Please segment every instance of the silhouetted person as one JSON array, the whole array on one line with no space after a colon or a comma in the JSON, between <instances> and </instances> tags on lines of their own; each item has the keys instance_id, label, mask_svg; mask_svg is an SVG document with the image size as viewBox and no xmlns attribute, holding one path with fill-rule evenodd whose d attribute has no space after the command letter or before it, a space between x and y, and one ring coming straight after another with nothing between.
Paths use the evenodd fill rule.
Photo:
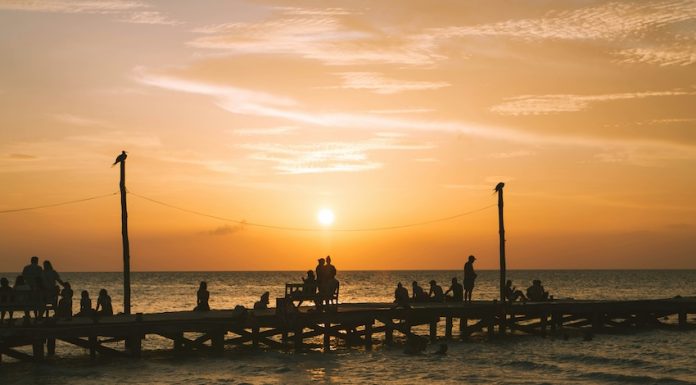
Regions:
<instances>
[{"instance_id":1,"label":"silhouetted person","mask_svg":"<svg viewBox=\"0 0 696 385\"><path fill-rule=\"evenodd\" d=\"M401 282L398 282L397 287L394 294L395 299L394 301L395 305L391 308L396 308L400 306L408 309L410 308L409 301L409 294L407 289L403 286Z\"/></svg>"},{"instance_id":2,"label":"silhouetted person","mask_svg":"<svg viewBox=\"0 0 696 385\"><path fill-rule=\"evenodd\" d=\"M329 270L326 268L325 259L323 258L318 259L318 264L315 270L316 274L317 286L318 290L317 299L315 302L317 306L317 310L321 310L327 297L327 285Z\"/></svg>"},{"instance_id":3,"label":"silhouetted person","mask_svg":"<svg viewBox=\"0 0 696 385\"><path fill-rule=\"evenodd\" d=\"M428 296L424 291L418 284L417 281L413 281L412 284L412 298L414 302L424 302L428 301Z\"/></svg>"},{"instance_id":4,"label":"silhouetted person","mask_svg":"<svg viewBox=\"0 0 696 385\"><path fill-rule=\"evenodd\" d=\"M113 316L113 310L111 297L108 294L107 290L102 288L99 292L99 295L97 301L97 305L95 311L98 315L105 316Z\"/></svg>"},{"instance_id":5,"label":"silhouetted person","mask_svg":"<svg viewBox=\"0 0 696 385\"><path fill-rule=\"evenodd\" d=\"M64 282L63 288L60 294L61 297L58 304L58 309L59 311L55 314L60 318L70 320L72 317L72 311L73 291L69 282Z\"/></svg>"},{"instance_id":6,"label":"silhouetted person","mask_svg":"<svg viewBox=\"0 0 696 385\"><path fill-rule=\"evenodd\" d=\"M44 282L43 277L37 277L34 284L32 288L31 301L34 312L34 316L37 320L42 318L45 311L46 311L47 295L47 291Z\"/></svg>"},{"instance_id":7,"label":"silhouetted person","mask_svg":"<svg viewBox=\"0 0 696 385\"><path fill-rule=\"evenodd\" d=\"M512 286L512 280L507 280L505 288L505 294L507 299L511 302L513 302L519 299L523 301L527 301L527 297L525 296L521 290L516 290L516 287Z\"/></svg>"},{"instance_id":8,"label":"silhouetted person","mask_svg":"<svg viewBox=\"0 0 696 385\"><path fill-rule=\"evenodd\" d=\"M270 292L264 292L261 296L259 301L256 301L253 306L254 310L264 310L268 309L268 306L270 302L269 299Z\"/></svg>"},{"instance_id":9,"label":"silhouetted person","mask_svg":"<svg viewBox=\"0 0 696 385\"><path fill-rule=\"evenodd\" d=\"M432 280L428 283L430 283L430 289L428 295L430 301L433 302L444 302L444 295L442 287L438 285L437 284L435 280Z\"/></svg>"},{"instance_id":10,"label":"silhouetted person","mask_svg":"<svg viewBox=\"0 0 696 385\"><path fill-rule=\"evenodd\" d=\"M34 256L30 259L30 264L25 266L23 270L22 275L26 284L28 284L32 289L36 285L37 279L42 279L42 269L40 265L39 267L38 261L39 261L38 257Z\"/></svg>"},{"instance_id":11,"label":"silhouetted person","mask_svg":"<svg viewBox=\"0 0 696 385\"><path fill-rule=\"evenodd\" d=\"M471 255L468 258L468 262L464 266L464 278L463 282L464 290L464 300L470 302L472 301L472 295L477 275L474 270L473 264L476 259L475 256Z\"/></svg>"},{"instance_id":12,"label":"silhouetted person","mask_svg":"<svg viewBox=\"0 0 696 385\"><path fill-rule=\"evenodd\" d=\"M317 291L317 282L314 271L308 270L306 273L306 277L302 278L303 282L302 293L304 297L315 296Z\"/></svg>"},{"instance_id":13,"label":"silhouetted person","mask_svg":"<svg viewBox=\"0 0 696 385\"><path fill-rule=\"evenodd\" d=\"M535 279L532 285L527 290L527 298L531 301L544 301L548 300L548 292L546 292L544 288L541 284L541 280Z\"/></svg>"},{"instance_id":14,"label":"silhouetted person","mask_svg":"<svg viewBox=\"0 0 696 385\"><path fill-rule=\"evenodd\" d=\"M81 293L80 306L80 311L75 315L78 317L89 317L93 316L92 302L87 290L83 290Z\"/></svg>"},{"instance_id":15,"label":"silhouetted person","mask_svg":"<svg viewBox=\"0 0 696 385\"><path fill-rule=\"evenodd\" d=\"M10 310L6 311L4 307L9 305L13 302L12 288L10 287L8 279L3 276L0 280L0 308L3 308L0 311L0 324L2 324L4 320L6 312L9 313L9 317L10 323L14 313Z\"/></svg>"},{"instance_id":16,"label":"silhouetted person","mask_svg":"<svg viewBox=\"0 0 696 385\"><path fill-rule=\"evenodd\" d=\"M207 282L201 280L197 294L197 304L193 311L210 311L209 302L209 292L207 289Z\"/></svg>"},{"instance_id":17,"label":"silhouetted person","mask_svg":"<svg viewBox=\"0 0 696 385\"><path fill-rule=\"evenodd\" d=\"M337 271L335 266L331 262L331 257L327 255L326 260L326 266L325 266L327 273L326 293L326 297L327 305L331 301L339 285L339 281L336 279Z\"/></svg>"},{"instance_id":18,"label":"silhouetted person","mask_svg":"<svg viewBox=\"0 0 696 385\"><path fill-rule=\"evenodd\" d=\"M30 286L26 284L24 277L20 275L16 277L15 282L13 288L13 297L15 305L21 307L24 312L25 321L29 318L29 313L31 298L32 290Z\"/></svg>"},{"instance_id":19,"label":"silhouetted person","mask_svg":"<svg viewBox=\"0 0 696 385\"><path fill-rule=\"evenodd\" d=\"M445 292L445 300L455 302L463 302L463 296L464 290L462 285L458 281L456 277L452 278L452 279L450 288ZM453 296L447 296L451 292Z\"/></svg>"},{"instance_id":20,"label":"silhouetted person","mask_svg":"<svg viewBox=\"0 0 696 385\"><path fill-rule=\"evenodd\" d=\"M55 313L57 305L58 293L54 289L57 283L63 286L63 282L60 277L57 271L55 271L50 261L46 260L43 263L43 272L42 274L44 287L46 288L46 303L51 304Z\"/></svg>"}]
</instances>

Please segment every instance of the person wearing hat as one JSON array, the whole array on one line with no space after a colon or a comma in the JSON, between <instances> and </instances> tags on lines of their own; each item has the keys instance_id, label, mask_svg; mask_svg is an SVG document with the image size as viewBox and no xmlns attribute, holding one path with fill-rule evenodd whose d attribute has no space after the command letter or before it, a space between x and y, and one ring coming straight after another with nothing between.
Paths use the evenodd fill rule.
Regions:
<instances>
[{"instance_id":1,"label":"person wearing hat","mask_svg":"<svg viewBox=\"0 0 696 385\"><path fill-rule=\"evenodd\" d=\"M464 266L464 277L463 281L464 291L464 301L472 302L472 293L474 288L475 282L477 275L474 270L473 265L474 261L476 260L475 256L471 255L468 258L468 262Z\"/></svg>"}]
</instances>

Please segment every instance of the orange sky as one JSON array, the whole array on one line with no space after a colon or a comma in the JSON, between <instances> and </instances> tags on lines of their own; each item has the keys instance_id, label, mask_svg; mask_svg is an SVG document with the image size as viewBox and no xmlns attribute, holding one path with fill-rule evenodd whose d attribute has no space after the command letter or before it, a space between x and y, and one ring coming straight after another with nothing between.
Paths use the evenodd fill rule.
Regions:
<instances>
[{"instance_id":1,"label":"orange sky","mask_svg":"<svg viewBox=\"0 0 696 385\"><path fill-rule=\"evenodd\" d=\"M695 1L613 2L589 1L535 2L399 1L274 1L0 1L0 211L107 194L118 190L118 169L109 167L120 150L128 150L128 188L134 193L192 210L250 223L318 229L304 232L272 230L199 216L128 196L133 270L298 270L313 266L315 259L330 253L341 269L459 269L469 254L477 254L479 268L497 268L497 215L494 207L449 221L389 231L342 232L334 230L395 226L446 217L496 204L492 189L498 181L505 181L509 268L696 268L696 5ZM119 270L121 266L120 215L117 195L78 204L39 210L0 214L0 271L18 271L32 255L50 259L62 271ZM322 207L335 212L335 224L322 228L315 216Z\"/></svg>"}]
</instances>

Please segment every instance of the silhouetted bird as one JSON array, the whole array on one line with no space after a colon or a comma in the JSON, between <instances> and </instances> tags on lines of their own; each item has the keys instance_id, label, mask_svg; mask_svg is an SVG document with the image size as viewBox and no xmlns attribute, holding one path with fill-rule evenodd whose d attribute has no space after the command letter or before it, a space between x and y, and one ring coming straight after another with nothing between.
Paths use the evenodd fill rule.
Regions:
<instances>
[{"instance_id":1,"label":"silhouetted bird","mask_svg":"<svg viewBox=\"0 0 696 385\"><path fill-rule=\"evenodd\" d=\"M505 183L503 182L499 182L501 183L498 183L494 189L495 192L499 192L505 185Z\"/></svg>"},{"instance_id":2,"label":"silhouetted bird","mask_svg":"<svg viewBox=\"0 0 696 385\"><path fill-rule=\"evenodd\" d=\"M127 157L127 152L125 151L121 151L123 152L119 155L117 157L115 161L112 165L112 167L121 162L125 161L125 160Z\"/></svg>"}]
</instances>

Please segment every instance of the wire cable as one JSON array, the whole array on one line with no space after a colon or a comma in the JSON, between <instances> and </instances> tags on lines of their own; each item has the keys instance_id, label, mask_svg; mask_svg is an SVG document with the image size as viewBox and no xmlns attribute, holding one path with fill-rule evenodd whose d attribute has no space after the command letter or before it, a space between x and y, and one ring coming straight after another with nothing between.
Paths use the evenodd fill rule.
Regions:
<instances>
[{"instance_id":1,"label":"wire cable","mask_svg":"<svg viewBox=\"0 0 696 385\"><path fill-rule=\"evenodd\" d=\"M244 220L237 220L223 217L189 209L174 205L151 198L128 191L128 194L153 203L199 216L206 217L222 221L235 223L244 226L251 226L270 229L288 231L300 231L311 232L315 231L328 232L360 232L383 231L394 230L425 225L452 220L465 216L480 212L496 206L496 204L493 204L473 210L456 214L454 215L401 225L384 226L380 227L332 229L330 228L314 228L290 227L249 222Z\"/></svg>"},{"instance_id":2,"label":"wire cable","mask_svg":"<svg viewBox=\"0 0 696 385\"><path fill-rule=\"evenodd\" d=\"M56 203L38 206L14 209L0 210L0 214L12 213L40 209L55 207L73 204L94 200L110 196L116 195L119 193L117 192L112 193L74 200Z\"/></svg>"}]
</instances>

